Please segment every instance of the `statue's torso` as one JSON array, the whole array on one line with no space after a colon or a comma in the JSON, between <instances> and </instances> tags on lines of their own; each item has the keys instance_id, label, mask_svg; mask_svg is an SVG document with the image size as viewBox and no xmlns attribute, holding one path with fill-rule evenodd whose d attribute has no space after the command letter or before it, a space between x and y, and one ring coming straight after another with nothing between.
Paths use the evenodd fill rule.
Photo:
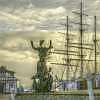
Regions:
<instances>
[{"instance_id":1,"label":"statue's torso","mask_svg":"<svg viewBox=\"0 0 100 100\"><path fill-rule=\"evenodd\" d=\"M47 56L48 52L48 48L42 47L43 48L38 48L39 53L39 57L42 58L42 57L45 58Z\"/></svg>"}]
</instances>

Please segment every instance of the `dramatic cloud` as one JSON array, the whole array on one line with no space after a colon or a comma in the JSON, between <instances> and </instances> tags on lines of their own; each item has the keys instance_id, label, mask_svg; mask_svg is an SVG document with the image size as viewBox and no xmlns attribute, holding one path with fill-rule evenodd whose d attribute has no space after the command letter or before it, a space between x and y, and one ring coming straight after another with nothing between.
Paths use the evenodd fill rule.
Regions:
<instances>
[{"instance_id":1,"label":"dramatic cloud","mask_svg":"<svg viewBox=\"0 0 100 100\"><path fill-rule=\"evenodd\" d=\"M77 10L79 13L80 5L80 1L82 0L0 0L0 65L4 65L8 66L8 69L14 70L16 73L17 77L21 80L23 85L29 86L31 85L31 81L30 79L32 76L36 71L36 63L38 59L38 57L36 51L33 51L30 44L30 40L33 40L35 45L38 45L39 39L52 40L53 40L53 42L54 48L58 48L60 47L64 48L62 45L64 38L63 34L56 33L59 32L65 32L65 26L64 26L66 22L66 16L69 16L70 21L73 20L78 20L79 22L79 16L76 15L72 13L72 12ZM89 17L85 18L89 21L86 22L91 25L90 30L94 31L93 30L94 17L93 16L97 15L97 23L98 27L97 28L99 34L100 28L99 30L100 20L100 1L98 0L85 0L84 3L85 12L88 13ZM55 68L53 70L54 72L56 69L56 73L59 73L59 77L62 72L59 71L64 69L63 68L56 66L57 67L51 66ZM76 31L75 27L79 28L78 26L73 24L73 33L77 32Z\"/></svg>"}]
</instances>

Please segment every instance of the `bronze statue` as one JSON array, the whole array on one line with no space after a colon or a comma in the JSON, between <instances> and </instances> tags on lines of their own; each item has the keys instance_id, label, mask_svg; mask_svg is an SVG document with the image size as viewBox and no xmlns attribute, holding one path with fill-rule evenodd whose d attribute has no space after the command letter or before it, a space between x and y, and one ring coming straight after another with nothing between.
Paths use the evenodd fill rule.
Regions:
<instances>
[{"instance_id":1,"label":"bronze statue","mask_svg":"<svg viewBox=\"0 0 100 100\"><path fill-rule=\"evenodd\" d=\"M29 41L31 42L31 45L33 49L38 51L39 55L40 61L43 60L45 60L46 56L47 58L48 52L52 47L53 49L52 42L50 39L50 43L49 47L43 47L44 40L40 40L39 47L36 48L33 43L33 41Z\"/></svg>"},{"instance_id":2,"label":"bronze statue","mask_svg":"<svg viewBox=\"0 0 100 100\"><path fill-rule=\"evenodd\" d=\"M37 64L37 71L36 75L33 76L33 88L38 92L47 92L51 91L53 79L52 75L50 74L51 70L50 68L48 71L46 64L46 59L48 58L46 58L48 55L49 50L53 48L51 39L50 42L50 43L48 47L44 47L43 44L44 44L44 40L40 40L39 47L35 47L32 40L31 42L30 40L32 48L37 51L38 51L39 55L39 60Z\"/></svg>"}]
</instances>

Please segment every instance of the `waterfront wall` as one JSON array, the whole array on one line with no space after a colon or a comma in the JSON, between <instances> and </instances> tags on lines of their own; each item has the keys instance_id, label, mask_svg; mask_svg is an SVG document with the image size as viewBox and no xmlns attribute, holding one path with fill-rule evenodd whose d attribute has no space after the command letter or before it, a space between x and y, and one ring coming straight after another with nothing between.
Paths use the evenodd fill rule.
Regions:
<instances>
[{"instance_id":1,"label":"waterfront wall","mask_svg":"<svg viewBox=\"0 0 100 100\"><path fill-rule=\"evenodd\" d=\"M77 94L25 94L27 95L23 94L25 95L16 95L15 100L89 100L88 97L88 95L79 94L81 95ZM100 100L100 95L95 95L95 100Z\"/></svg>"}]
</instances>

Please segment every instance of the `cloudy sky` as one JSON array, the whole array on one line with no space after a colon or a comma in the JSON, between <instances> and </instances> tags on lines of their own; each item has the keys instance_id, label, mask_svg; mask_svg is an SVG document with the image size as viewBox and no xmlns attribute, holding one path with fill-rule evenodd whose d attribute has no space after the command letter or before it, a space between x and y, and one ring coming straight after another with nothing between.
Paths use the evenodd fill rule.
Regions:
<instances>
[{"instance_id":1,"label":"cloudy sky","mask_svg":"<svg viewBox=\"0 0 100 100\"><path fill-rule=\"evenodd\" d=\"M55 38L57 38L57 31L64 30L64 26L63 28L62 23L64 24L66 19L66 16L70 16L72 19L74 15L72 13L73 10L76 10L80 8L79 4L80 2L80 0L0 0L0 65L4 65L11 70L13 70L16 72L16 76L20 79L23 85L27 86L31 86L31 81L30 79L35 71L36 67L36 62L38 58L36 52L32 50L30 45L29 40L34 40L34 44L38 45L37 44L37 41L40 39L51 40L49 39L53 40L54 46L57 46ZM98 21L98 26L100 23L100 0L86 0L84 6L85 6L85 10L89 15L89 23L93 23L94 22L90 20L92 19L93 21L93 16L96 15L97 15Z\"/></svg>"}]
</instances>

